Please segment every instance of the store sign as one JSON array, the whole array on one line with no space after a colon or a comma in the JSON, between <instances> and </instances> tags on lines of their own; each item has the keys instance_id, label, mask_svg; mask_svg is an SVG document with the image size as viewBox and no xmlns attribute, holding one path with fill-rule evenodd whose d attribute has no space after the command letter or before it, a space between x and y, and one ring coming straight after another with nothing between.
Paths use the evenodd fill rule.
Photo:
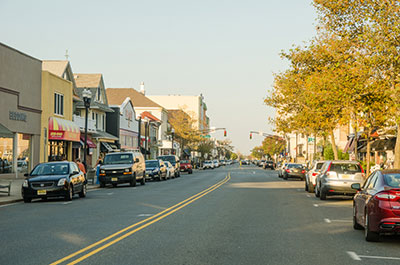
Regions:
<instances>
[{"instance_id":1,"label":"store sign","mask_svg":"<svg viewBox=\"0 0 400 265\"><path fill-rule=\"evenodd\" d=\"M9 111L9 119L11 120L22 121L26 122L27 120L27 115L24 113L17 112L13 111Z\"/></svg>"}]
</instances>

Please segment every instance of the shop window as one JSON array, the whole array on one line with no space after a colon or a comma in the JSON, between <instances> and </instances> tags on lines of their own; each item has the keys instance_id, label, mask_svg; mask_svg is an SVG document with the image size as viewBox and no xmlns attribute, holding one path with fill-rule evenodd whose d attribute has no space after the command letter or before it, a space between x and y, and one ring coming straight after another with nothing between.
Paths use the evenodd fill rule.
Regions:
<instances>
[{"instance_id":1,"label":"shop window","mask_svg":"<svg viewBox=\"0 0 400 265\"><path fill-rule=\"evenodd\" d=\"M17 169L19 173L27 173L30 168L29 160L30 148L29 150L30 144L30 135L18 134L17 155L16 153L17 163ZM0 138L0 174L13 173L13 138Z\"/></svg>"},{"instance_id":2,"label":"shop window","mask_svg":"<svg viewBox=\"0 0 400 265\"><path fill-rule=\"evenodd\" d=\"M62 161L66 160L68 156L68 152L67 143L66 141L49 141L48 148L48 155L49 153L48 161Z\"/></svg>"},{"instance_id":3,"label":"shop window","mask_svg":"<svg viewBox=\"0 0 400 265\"><path fill-rule=\"evenodd\" d=\"M0 138L0 174L3 174L12 173L13 150L13 139L11 138Z\"/></svg>"},{"instance_id":4,"label":"shop window","mask_svg":"<svg viewBox=\"0 0 400 265\"><path fill-rule=\"evenodd\" d=\"M17 158L17 168L18 172L23 174L28 172L28 171L30 167L29 163L29 159L30 149L29 150L30 144L30 135L23 134L19 134L18 137Z\"/></svg>"},{"instance_id":5,"label":"shop window","mask_svg":"<svg viewBox=\"0 0 400 265\"><path fill-rule=\"evenodd\" d=\"M62 94L56 93L54 95L54 113L59 115L63 115L64 114L63 109L64 105L63 102L64 96Z\"/></svg>"}]
</instances>

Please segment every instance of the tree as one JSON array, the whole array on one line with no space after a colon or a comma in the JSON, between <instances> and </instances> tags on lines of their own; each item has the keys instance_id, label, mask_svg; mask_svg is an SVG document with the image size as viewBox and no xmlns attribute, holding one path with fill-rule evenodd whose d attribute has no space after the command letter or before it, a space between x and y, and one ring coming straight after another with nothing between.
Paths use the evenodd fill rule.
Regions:
<instances>
[{"instance_id":1,"label":"tree","mask_svg":"<svg viewBox=\"0 0 400 265\"><path fill-rule=\"evenodd\" d=\"M230 159L234 160L238 159L238 155L235 153L231 153L231 155Z\"/></svg>"},{"instance_id":2,"label":"tree","mask_svg":"<svg viewBox=\"0 0 400 265\"><path fill-rule=\"evenodd\" d=\"M271 158L275 156L273 155L278 155L283 152L285 151L286 146L286 142L283 138L279 137L267 137L263 140L262 144L262 148L264 152L264 154L269 156Z\"/></svg>"},{"instance_id":3,"label":"tree","mask_svg":"<svg viewBox=\"0 0 400 265\"><path fill-rule=\"evenodd\" d=\"M251 151L251 156L257 159L262 159L264 156L265 155L264 150L262 146L258 146L254 147Z\"/></svg>"}]
</instances>

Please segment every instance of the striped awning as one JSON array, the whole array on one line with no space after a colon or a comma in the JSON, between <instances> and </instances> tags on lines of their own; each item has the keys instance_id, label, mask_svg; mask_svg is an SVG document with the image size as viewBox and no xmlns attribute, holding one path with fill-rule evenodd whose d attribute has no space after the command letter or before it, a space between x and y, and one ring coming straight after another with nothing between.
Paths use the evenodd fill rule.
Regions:
<instances>
[{"instance_id":1,"label":"striped awning","mask_svg":"<svg viewBox=\"0 0 400 265\"><path fill-rule=\"evenodd\" d=\"M50 117L49 120L49 135L48 139L51 140L61 140L79 142L80 140L80 128L71 121L59 118L54 117Z\"/></svg>"}]
</instances>

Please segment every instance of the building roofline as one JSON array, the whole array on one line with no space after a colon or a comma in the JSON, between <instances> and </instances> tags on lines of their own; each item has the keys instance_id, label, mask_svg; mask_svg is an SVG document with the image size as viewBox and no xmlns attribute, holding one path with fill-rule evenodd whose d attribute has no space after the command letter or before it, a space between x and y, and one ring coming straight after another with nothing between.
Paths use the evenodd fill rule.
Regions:
<instances>
[{"instance_id":1,"label":"building roofline","mask_svg":"<svg viewBox=\"0 0 400 265\"><path fill-rule=\"evenodd\" d=\"M20 51L21 50L17 50L17 49L7 45L1 42L0 41L0 45L7 48L12 50L20 54L30 58L37 61L41 62L43 61L32 56Z\"/></svg>"}]
</instances>

